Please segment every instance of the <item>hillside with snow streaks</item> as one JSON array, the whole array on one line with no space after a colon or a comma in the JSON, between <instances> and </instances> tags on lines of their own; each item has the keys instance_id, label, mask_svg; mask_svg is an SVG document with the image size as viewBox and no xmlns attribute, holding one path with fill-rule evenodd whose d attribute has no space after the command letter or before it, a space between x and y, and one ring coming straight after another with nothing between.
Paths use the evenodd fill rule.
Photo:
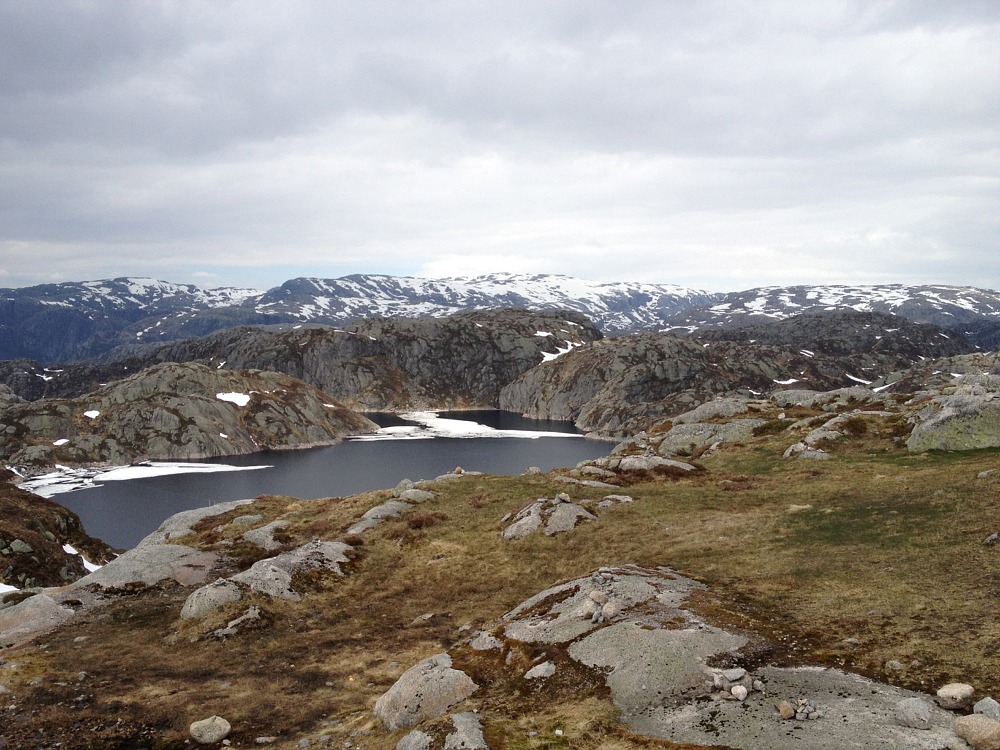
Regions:
<instances>
[{"instance_id":1,"label":"hillside with snow streaks","mask_svg":"<svg viewBox=\"0 0 1000 750\"><path fill-rule=\"evenodd\" d=\"M566 310L586 314L606 336L641 331L691 332L704 329L755 324L800 314L827 311L889 312L919 323L932 323L960 332L985 350L1000 344L1000 292L969 287L887 285L766 287L722 294L690 289L676 285L620 282L601 283L560 275L499 273L472 277L433 279L379 275L354 275L331 279L297 277L265 292L238 288L205 289L146 278L125 277L108 280L64 283L16 289L0 289L0 360L26 358L50 363L141 354L144 346L198 337L239 325L340 325L373 317L439 317L472 310L523 308L537 311Z\"/></svg>"},{"instance_id":2,"label":"hillside with snow streaks","mask_svg":"<svg viewBox=\"0 0 1000 750\"><path fill-rule=\"evenodd\" d=\"M912 286L894 284L866 286L811 286L765 287L725 294L711 304L695 307L672 317L664 330L693 331L715 327L737 327L809 313L851 310L862 312L885 312L895 314L918 323L931 323L962 332L975 341L983 335L995 345L996 328L1000 320L1000 293L994 290L937 285L931 286ZM988 346L990 341L981 341Z\"/></svg>"},{"instance_id":3,"label":"hillside with snow streaks","mask_svg":"<svg viewBox=\"0 0 1000 750\"><path fill-rule=\"evenodd\" d=\"M0 301L35 300L44 304L84 310L91 308L92 315L97 310L119 309L149 310L164 307L175 308L212 308L239 305L248 299L260 296L260 290L228 287L212 289L204 289L188 284L178 284L140 277L122 277L114 279L41 285L27 288L0 290Z\"/></svg>"}]
</instances>

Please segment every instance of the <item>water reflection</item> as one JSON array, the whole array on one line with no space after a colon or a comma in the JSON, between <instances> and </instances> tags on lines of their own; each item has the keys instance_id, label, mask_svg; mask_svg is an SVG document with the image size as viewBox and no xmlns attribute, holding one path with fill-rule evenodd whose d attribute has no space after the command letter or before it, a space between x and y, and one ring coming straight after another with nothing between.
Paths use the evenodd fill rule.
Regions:
<instances>
[{"instance_id":1,"label":"water reflection","mask_svg":"<svg viewBox=\"0 0 1000 750\"><path fill-rule=\"evenodd\" d=\"M542 420L530 420L503 412L476 411L440 415L487 425L493 429L561 433L566 437L514 438L509 437L477 438L436 437L429 440L347 441L334 446L298 451L283 451L219 459L215 462L239 466L270 465L258 470L200 474L177 474L105 483L101 486L60 495L57 501L79 514L87 532L121 548L131 547L173 513L219 502L268 494L287 495L305 499L347 495L395 486L402 478L427 479L460 468L500 475L518 475L531 465L546 471L609 453L609 443L582 438L571 424ZM368 415L383 427L412 425L394 415Z\"/></svg>"}]
</instances>

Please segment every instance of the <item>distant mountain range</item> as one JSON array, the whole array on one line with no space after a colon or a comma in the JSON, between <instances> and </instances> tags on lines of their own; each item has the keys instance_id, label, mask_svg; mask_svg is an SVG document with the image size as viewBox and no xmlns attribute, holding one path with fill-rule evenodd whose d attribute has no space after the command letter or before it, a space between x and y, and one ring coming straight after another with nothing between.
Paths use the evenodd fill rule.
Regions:
<instances>
[{"instance_id":1,"label":"distant mountain range","mask_svg":"<svg viewBox=\"0 0 1000 750\"><path fill-rule=\"evenodd\" d=\"M756 324L809 312L844 310L893 313L917 322L933 323L961 333L984 349L993 349L1000 340L1000 292L969 287L888 285L766 287L730 293L712 293L671 285L632 283L598 283L564 276L505 274L434 280L380 275L354 275L336 279L296 278L267 291L237 288L206 289L143 278L63 283L0 290L0 359L28 358L48 363L67 362L136 353L146 345L199 336L238 325L339 325L367 318L442 316L464 311L503 308L576 311L589 317L606 335L665 330L682 332Z\"/></svg>"}]
</instances>

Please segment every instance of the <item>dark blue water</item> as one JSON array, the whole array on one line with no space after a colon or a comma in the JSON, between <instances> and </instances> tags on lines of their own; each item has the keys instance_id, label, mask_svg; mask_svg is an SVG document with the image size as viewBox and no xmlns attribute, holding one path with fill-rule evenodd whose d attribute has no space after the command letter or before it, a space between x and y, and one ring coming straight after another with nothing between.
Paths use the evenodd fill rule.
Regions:
<instances>
[{"instance_id":1,"label":"dark blue water","mask_svg":"<svg viewBox=\"0 0 1000 750\"><path fill-rule=\"evenodd\" d=\"M167 518L178 512L229 500L251 498L264 494L287 495L304 499L345 496L361 492L394 487L402 478L428 479L459 468L499 475L518 475L531 465L546 471L554 468L572 466L585 459L607 455L612 446L607 442L583 439L569 423L525 419L519 416L500 412L461 412L450 415L457 419L475 421L499 429L568 433L566 437L512 438L438 438L419 440L349 441L333 446L296 451L282 451L199 461L240 466L271 465L267 468L247 471L171 475L111 482L95 487L59 495L55 500L79 515L87 532L118 548L130 548ZM368 415L384 426L404 423L395 416Z\"/></svg>"}]
</instances>

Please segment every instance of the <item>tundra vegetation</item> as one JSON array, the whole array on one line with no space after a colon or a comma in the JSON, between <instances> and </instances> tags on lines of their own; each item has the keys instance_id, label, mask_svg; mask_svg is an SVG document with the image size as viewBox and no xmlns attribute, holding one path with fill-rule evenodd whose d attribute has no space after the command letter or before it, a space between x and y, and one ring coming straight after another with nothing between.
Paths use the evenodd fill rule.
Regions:
<instances>
[{"instance_id":1,"label":"tundra vegetation","mask_svg":"<svg viewBox=\"0 0 1000 750\"><path fill-rule=\"evenodd\" d=\"M432 483L433 497L411 513L387 517L361 535L345 535L365 512L390 500L390 491L314 501L268 496L197 523L190 534L170 541L220 553L226 562L215 574L228 575L276 553L244 539L248 513L258 527L273 523L278 552L318 539L343 541L354 547L342 576L316 569L293 576L299 602L252 593L199 619L178 616L191 589L172 582L105 589L102 602L34 641L0 653L0 682L11 692L0 700L0 725L10 747L187 748L191 723L217 713L231 723L230 742L244 748L262 738L279 748L312 746L394 748L408 730L386 731L372 713L374 704L410 666L444 650L481 686L459 709L479 711L491 749L578 748L598 750L657 747L690 747L634 734L619 720L600 671L572 665L560 646L520 644L505 661L464 645L469 637L539 591L610 565L666 566L708 585L685 605L708 621L751 637L738 662L749 669L763 664L835 666L927 693L955 681L995 690L1000 669L1000 627L995 608L1000 589L1000 545L984 544L1000 519L1000 449L912 452L904 445L908 427L897 415L849 410L841 437L822 446L830 457L820 461L784 458L786 450L812 432L809 417L830 418L817 407L774 408L756 413L761 425L741 441L691 452L696 471L630 470L604 478L618 489L562 481L570 472L515 477L467 476ZM539 499L564 493L599 516L567 533L504 540L501 520ZM544 659L559 665L555 678L541 681L524 679L525 670ZM260 616L228 637L212 635L246 611L256 605ZM608 493L626 493L634 501L597 507ZM650 430L650 435L669 433L669 423Z\"/></svg>"}]
</instances>

